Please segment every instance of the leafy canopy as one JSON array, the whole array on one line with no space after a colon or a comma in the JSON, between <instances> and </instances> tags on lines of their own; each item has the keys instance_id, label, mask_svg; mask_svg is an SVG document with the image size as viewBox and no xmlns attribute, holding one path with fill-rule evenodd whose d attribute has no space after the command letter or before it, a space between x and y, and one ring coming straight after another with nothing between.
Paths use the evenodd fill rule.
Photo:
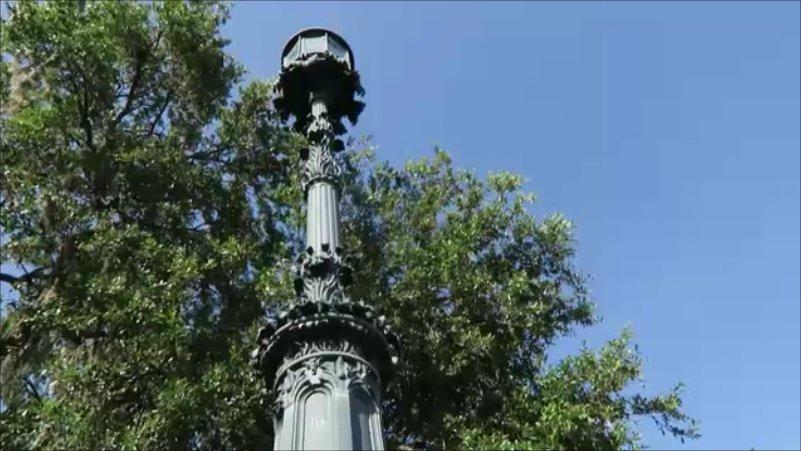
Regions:
<instances>
[{"instance_id":1,"label":"leafy canopy","mask_svg":"<svg viewBox=\"0 0 801 451\"><path fill-rule=\"evenodd\" d=\"M295 161L304 140L281 125L271 107L271 85L261 80L242 86L243 69L227 55L220 29L228 16L228 6L205 2L22 2L10 4L2 27L1 120L2 283L12 295L3 300L0 349L2 356L1 442L4 449L54 449L271 448L270 393L247 363L259 325L293 297L287 264L302 245L303 212ZM521 178L505 172L481 178L455 168L445 151L398 168L377 161L364 143L352 143L344 157L343 234L355 268L351 297L371 302L397 326L407 351L386 397L383 418L391 446L526 448L616 448L641 446L634 420L650 415L664 431L683 439L697 436L694 422L682 413L679 389L654 397L623 393L641 374L641 361L626 332L596 352L586 350L555 365L545 364L546 352L556 338L595 321L585 278L572 265L571 223L557 215L537 222L529 212L532 196L521 192Z\"/></svg>"}]
</instances>

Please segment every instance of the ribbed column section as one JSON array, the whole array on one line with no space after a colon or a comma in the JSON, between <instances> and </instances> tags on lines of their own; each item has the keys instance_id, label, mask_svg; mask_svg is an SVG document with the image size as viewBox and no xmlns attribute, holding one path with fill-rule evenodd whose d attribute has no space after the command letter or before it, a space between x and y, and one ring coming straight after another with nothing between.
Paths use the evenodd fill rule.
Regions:
<instances>
[{"instance_id":1,"label":"ribbed column section","mask_svg":"<svg viewBox=\"0 0 801 451\"><path fill-rule=\"evenodd\" d=\"M310 187L308 193L306 239L307 246L311 247L316 250L320 250L323 244L328 244L332 250L337 248L340 244L339 231L338 195L335 187L324 181L319 181Z\"/></svg>"},{"instance_id":2,"label":"ribbed column section","mask_svg":"<svg viewBox=\"0 0 801 451\"><path fill-rule=\"evenodd\" d=\"M275 419L275 449L286 450L384 450L380 410L380 381L378 373L373 365L354 352L320 351L306 357L292 359L279 370L275 391L279 414Z\"/></svg>"},{"instance_id":3,"label":"ribbed column section","mask_svg":"<svg viewBox=\"0 0 801 451\"><path fill-rule=\"evenodd\" d=\"M324 99L320 97L313 99L311 106L311 113L314 118L318 117L322 114L327 114L327 106Z\"/></svg>"}]
</instances>

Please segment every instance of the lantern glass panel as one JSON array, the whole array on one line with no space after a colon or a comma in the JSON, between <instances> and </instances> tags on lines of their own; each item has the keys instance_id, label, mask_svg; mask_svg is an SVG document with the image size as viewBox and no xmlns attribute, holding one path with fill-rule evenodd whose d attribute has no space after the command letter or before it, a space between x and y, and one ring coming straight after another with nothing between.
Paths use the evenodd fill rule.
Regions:
<instances>
[{"instance_id":1,"label":"lantern glass panel","mask_svg":"<svg viewBox=\"0 0 801 451\"><path fill-rule=\"evenodd\" d=\"M345 62L347 59L347 52L337 41L333 39L329 39L329 51L337 60Z\"/></svg>"},{"instance_id":2,"label":"lantern glass panel","mask_svg":"<svg viewBox=\"0 0 801 451\"><path fill-rule=\"evenodd\" d=\"M326 44L327 38L323 35L318 35L320 36L307 37L300 39L303 44L302 52L303 54L316 53L322 53L326 52L327 48Z\"/></svg>"},{"instance_id":3,"label":"lantern glass panel","mask_svg":"<svg viewBox=\"0 0 801 451\"><path fill-rule=\"evenodd\" d=\"M295 43L291 49L287 54L284 60L285 65L299 58L300 54L301 42L302 40L298 39Z\"/></svg>"}]
</instances>

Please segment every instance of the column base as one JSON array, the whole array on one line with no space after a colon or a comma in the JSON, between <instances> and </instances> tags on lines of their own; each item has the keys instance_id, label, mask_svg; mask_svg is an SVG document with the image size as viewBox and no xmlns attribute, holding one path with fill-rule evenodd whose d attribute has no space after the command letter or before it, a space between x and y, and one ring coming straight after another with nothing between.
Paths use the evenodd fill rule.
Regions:
<instances>
[{"instance_id":1,"label":"column base","mask_svg":"<svg viewBox=\"0 0 801 451\"><path fill-rule=\"evenodd\" d=\"M362 357L359 348L345 340L319 339L314 341L297 343L294 350L284 358L285 363L278 370L274 392L275 396L274 426L275 430L275 449L338 450L348 449L361 450L384 450L380 416L381 384L380 377L375 367Z\"/></svg>"},{"instance_id":2,"label":"column base","mask_svg":"<svg viewBox=\"0 0 801 451\"><path fill-rule=\"evenodd\" d=\"M275 402L274 414L275 449L358 449L373 450L384 449L381 418L381 397L383 386L391 377L398 359L399 342L382 317L377 317L370 308L362 303L333 304L314 302L308 302L296 306L282 314L277 324L264 327L259 334L259 346L252 354L254 365L261 370L267 385L273 389Z\"/></svg>"}]
</instances>

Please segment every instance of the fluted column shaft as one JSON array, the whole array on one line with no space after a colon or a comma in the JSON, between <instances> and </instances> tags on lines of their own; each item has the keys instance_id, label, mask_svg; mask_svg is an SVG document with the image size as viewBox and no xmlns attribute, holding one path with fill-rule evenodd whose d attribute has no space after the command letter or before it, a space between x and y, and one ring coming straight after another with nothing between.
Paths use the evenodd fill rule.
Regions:
<instances>
[{"instance_id":1,"label":"fluted column shaft","mask_svg":"<svg viewBox=\"0 0 801 451\"><path fill-rule=\"evenodd\" d=\"M307 167L305 171L308 186L307 197L306 240L307 246L319 251L322 244L328 244L331 250L340 247L339 228L338 193L333 178L339 175L339 171L328 147L330 143L330 137L326 135L325 127L331 125L326 122L327 109L324 99L313 99L311 107L313 119L312 126L319 128L322 135L321 139L312 142L306 163Z\"/></svg>"},{"instance_id":2,"label":"fluted column shaft","mask_svg":"<svg viewBox=\"0 0 801 451\"><path fill-rule=\"evenodd\" d=\"M306 240L307 246L317 250L321 249L321 244L328 244L333 250L340 246L339 231L338 196L336 188L331 184L325 181L318 181L309 188L308 195Z\"/></svg>"}]
</instances>

